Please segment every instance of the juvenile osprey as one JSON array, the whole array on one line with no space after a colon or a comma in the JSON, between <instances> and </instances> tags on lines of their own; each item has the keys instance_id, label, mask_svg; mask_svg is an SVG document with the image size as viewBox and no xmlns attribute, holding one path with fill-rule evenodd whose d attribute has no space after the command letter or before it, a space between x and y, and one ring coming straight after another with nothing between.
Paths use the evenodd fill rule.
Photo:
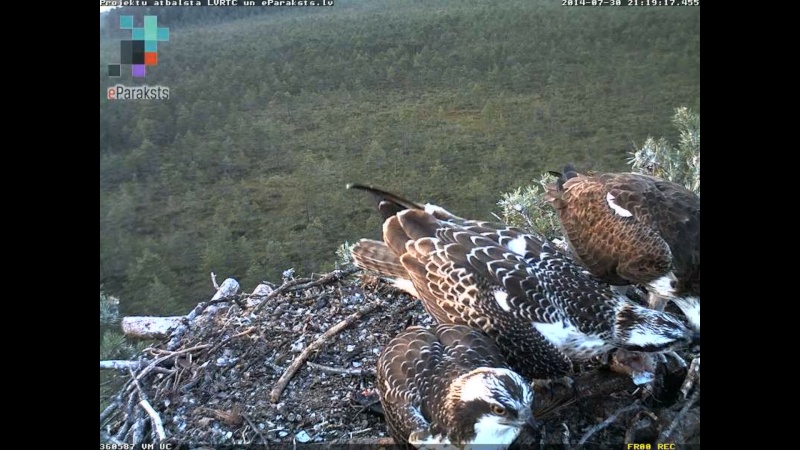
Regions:
<instances>
[{"instance_id":1,"label":"juvenile osprey","mask_svg":"<svg viewBox=\"0 0 800 450\"><path fill-rule=\"evenodd\" d=\"M534 425L531 408L533 394L529 384L521 376L509 369L493 341L476 330L462 325L439 325L431 328L411 327L392 339L382 352L377 363L377 385L390 434L398 445L409 443L419 448L447 444L469 448L473 445L482 450L505 449L515 440L524 425Z\"/></svg>"},{"instance_id":2,"label":"juvenile osprey","mask_svg":"<svg viewBox=\"0 0 800 450\"><path fill-rule=\"evenodd\" d=\"M608 173L591 176L579 174L568 164L557 182L549 186L546 198L551 202L558 214L564 234L578 262L594 275L613 285L642 284L650 291L650 307L663 310L663 300L672 300L684 313L695 330L700 330L700 200L698 196L681 185L651 176L633 173Z\"/></svg>"},{"instance_id":3,"label":"juvenile osprey","mask_svg":"<svg viewBox=\"0 0 800 450\"><path fill-rule=\"evenodd\" d=\"M383 241L362 239L353 247L352 254L357 266L393 277L396 286L421 300L426 311L440 323L462 324L481 330L495 341L512 369L527 378L547 378L566 374L572 369L571 360L584 360L617 348L648 352L667 352L699 340L699 336L687 329L678 318L670 314L637 305L587 274L542 237L503 225L462 219L437 206L418 204L381 190L360 185L348 187L369 191L379 199L378 207L386 219L383 226Z\"/></svg>"}]
</instances>

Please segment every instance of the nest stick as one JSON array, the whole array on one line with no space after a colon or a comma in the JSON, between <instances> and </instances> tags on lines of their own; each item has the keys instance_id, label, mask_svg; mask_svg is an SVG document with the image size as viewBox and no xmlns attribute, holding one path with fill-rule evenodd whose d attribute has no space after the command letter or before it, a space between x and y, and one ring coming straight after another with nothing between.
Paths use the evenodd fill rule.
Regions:
<instances>
[{"instance_id":1,"label":"nest stick","mask_svg":"<svg viewBox=\"0 0 800 450\"><path fill-rule=\"evenodd\" d=\"M106 419L111 416L111 413L118 409L121 403L121 395L114 396L114 398L106 408L101 412L100 417L100 425L102 426Z\"/></svg>"},{"instance_id":2,"label":"nest stick","mask_svg":"<svg viewBox=\"0 0 800 450\"><path fill-rule=\"evenodd\" d=\"M272 403L277 403L288 383L311 354L315 352L329 341L333 337L359 319L375 310L379 305L379 303L373 303L360 309L329 329L302 351L289 366L276 383L270 394L270 399Z\"/></svg>"},{"instance_id":3,"label":"nest stick","mask_svg":"<svg viewBox=\"0 0 800 450\"><path fill-rule=\"evenodd\" d=\"M118 440L104 431L100 431L100 439L105 443L107 443L119 445L124 445L124 443Z\"/></svg>"},{"instance_id":4,"label":"nest stick","mask_svg":"<svg viewBox=\"0 0 800 450\"><path fill-rule=\"evenodd\" d=\"M146 367L135 377L132 378L137 381L144 378L148 374L155 369L157 365L173 357L177 356L181 354L188 353L192 351L203 349L210 347L210 344L202 344L190 348L179 350L180 351L171 352L167 355L155 359Z\"/></svg>"},{"instance_id":5,"label":"nest stick","mask_svg":"<svg viewBox=\"0 0 800 450\"><path fill-rule=\"evenodd\" d=\"M130 429L130 422L126 420L126 421L123 422L118 431L113 437L113 439L120 442L124 442L125 439Z\"/></svg>"},{"instance_id":6,"label":"nest stick","mask_svg":"<svg viewBox=\"0 0 800 450\"><path fill-rule=\"evenodd\" d=\"M136 370L140 368L150 361L144 360L139 361L121 360L100 360L100 370L124 370L131 369Z\"/></svg>"},{"instance_id":7,"label":"nest stick","mask_svg":"<svg viewBox=\"0 0 800 450\"><path fill-rule=\"evenodd\" d=\"M145 425L145 414L143 410L137 410L136 418L132 429L131 443L138 444L144 443Z\"/></svg>"},{"instance_id":8,"label":"nest stick","mask_svg":"<svg viewBox=\"0 0 800 450\"><path fill-rule=\"evenodd\" d=\"M604 421L590 428L581 438L578 443L579 446L585 444L588 439L593 435L599 431L605 428L611 424L616 421L620 414L636 409L641 407L637 401L633 404L620 409L615 412Z\"/></svg>"},{"instance_id":9,"label":"nest stick","mask_svg":"<svg viewBox=\"0 0 800 450\"><path fill-rule=\"evenodd\" d=\"M258 436L261 440L263 444L268 445L268 442L261 432L260 430L251 420L246 414L241 414L244 419L254 431Z\"/></svg>"},{"instance_id":10,"label":"nest stick","mask_svg":"<svg viewBox=\"0 0 800 450\"><path fill-rule=\"evenodd\" d=\"M330 441L330 445L333 446L343 445L352 447L361 446L373 448L382 447L392 447L396 445L393 439L389 437L383 437L381 438L355 438L334 440Z\"/></svg>"},{"instance_id":11,"label":"nest stick","mask_svg":"<svg viewBox=\"0 0 800 450\"><path fill-rule=\"evenodd\" d=\"M140 399L139 404L142 408L149 416L150 418L156 433L161 441L165 440L166 436L163 425L163 422L159 415L154 409L150 403L146 394L142 388L132 369L129 368L130 374Z\"/></svg>"},{"instance_id":12,"label":"nest stick","mask_svg":"<svg viewBox=\"0 0 800 450\"><path fill-rule=\"evenodd\" d=\"M338 280L356 272L361 269L355 267L342 270L335 270L316 280L286 288L290 291L300 290L304 290L309 288L326 284L330 282L338 281Z\"/></svg>"},{"instance_id":13,"label":"nest stick","mask_svg":"<svg viewBox=\"0 0 800 450\"><path fill-rule=\"evenodd\" d=\"M166 436L165 431L163 426L163 422L159 415L153 408L147 400L141 398L139 404L145 411L149 415L154 427L160 441L166 440Z\"/></svg>"},{"instance_id":14,"label":"nest stick","mask_svg":"<svg viewBox=\"0 0 800 450\"><path fill-rule=\"evenodd\" d=\"M375 376L375 369L352 369L335 367L331 367L311 362L305 363L310 367L311 367L322 372L345 375L360 376L366 374Z\"/></svg>"},{"instance_id":15,"label":"nest stick","mask_svg":"<svg viewBox=\"0 0 800 450\"><path fill-rule=\"evenodd\" d=\"M354 267L343 270L335 270L316 280L304 279L295 279L287 281L267 295L260 303L253 308L253 313L258 311L272 299L287 291L299 290L322 285L339 280L347 276L356 272L360 269Z\"/></svg>"},{"instance_id":16,"label":"nest stick","mask_svg":"<svg viewBox=\"0 0 800 450\"><path fill-rule=\"evenodd\" d=\"M238 337L244 336L252 333L257 330L256 327L248 327L247 329L239 333L224 339L207 352L211 355L234 339Z\"/></svg>"},{"instance_id":17,"label":"nest stick","mask_svg":"<svg viewBox=\"0 0 800 450\"><path fill-rule=\"evenodd\" d=\"M676 426L683 418L686 414L690 408L700 396L700 392L698 388L694 393L686 402L679 412L675 416L670 424L660 435L657 441L660 444L665 442L667 438L671 435L674 430Z\"/></svg>"}]
</instances>

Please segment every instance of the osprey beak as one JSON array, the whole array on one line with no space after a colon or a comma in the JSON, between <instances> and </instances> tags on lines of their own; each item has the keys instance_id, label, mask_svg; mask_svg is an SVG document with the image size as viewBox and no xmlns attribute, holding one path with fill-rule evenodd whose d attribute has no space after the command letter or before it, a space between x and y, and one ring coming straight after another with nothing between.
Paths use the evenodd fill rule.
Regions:
<instances>
[{"instance_id":1,"label":"osprey beak","mask_svg":"<svg viewBox=\"0 0 800 450\"><path fill-rule=\"evenodd\" d=\"M534 417L532 412L528 411L528 416L525 422L525 426L529 428L529 431L534 432L536 431L538 425Z\"/></svg>"}]
</instances>

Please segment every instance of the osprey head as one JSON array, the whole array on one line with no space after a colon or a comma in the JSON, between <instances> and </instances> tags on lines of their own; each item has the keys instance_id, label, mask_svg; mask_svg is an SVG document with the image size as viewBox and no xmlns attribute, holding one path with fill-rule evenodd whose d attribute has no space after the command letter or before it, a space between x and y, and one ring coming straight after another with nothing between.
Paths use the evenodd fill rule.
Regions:
<instances>
[{"instance_id":1,"label":"osprey head","mask_svg":"<svg viewBox=\"0 0 800 450\"><path fill-rule=\"evenodd\" d=\"M700 329L700 301L699 297L691 296L686 296L684 297L679 297L671 299L682 311L687 318L691 327L699 333Z\"/></svg>"},{"instance_id":2,"label":"osprey head","mask_svg":"<svg viewBox=\"0 0 800 450\"><path fill-rule=\"evenodd\" d=\"M534 426L531 408L533 395L530 385L519 375L511 370L498 368L479 368L459 377L451 386L448 395L448 406L452 408L453 422L462 438L457 440L474 444L484 444L489 448L504 449L515 440L524 426Z\"/></svg>"},{"instance_id":3,"label":"osprey head","mask_svg":"<svg viewBox=\"0 0 800 450\"><path fill-rule=\"evenodd\" d=\"M675 315L631 304L623 306L617 314L615 329L618 341L618 346L632 351L651 352L666 352L699 343L699 332L691 331Z\"/></svg>"}]
</instances>

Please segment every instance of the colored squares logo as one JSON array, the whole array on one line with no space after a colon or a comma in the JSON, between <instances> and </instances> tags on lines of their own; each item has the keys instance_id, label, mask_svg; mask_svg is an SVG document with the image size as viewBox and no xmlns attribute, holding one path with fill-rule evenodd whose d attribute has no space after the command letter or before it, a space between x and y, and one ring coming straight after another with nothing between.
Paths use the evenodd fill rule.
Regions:
<instances>
[{"instance_id":1,"label":"colored squares logo","mask_svg":"<svg viewBox=\"0 0 800 450\"><path fill-rule=\"evenodd\" d=\"M133 16L124 16L120 17L120 29L131 30L131 39L120 41L120 64L109 64L108 69L108 77L121 77L121 65L130 65L132 76L138 78L145 77L147 66L156 66L158 62L158 41L164 42L169 41L169 27L158 27L157 16L144 16L142 27L134 27Z\"/></svg>"}]
</instances>

